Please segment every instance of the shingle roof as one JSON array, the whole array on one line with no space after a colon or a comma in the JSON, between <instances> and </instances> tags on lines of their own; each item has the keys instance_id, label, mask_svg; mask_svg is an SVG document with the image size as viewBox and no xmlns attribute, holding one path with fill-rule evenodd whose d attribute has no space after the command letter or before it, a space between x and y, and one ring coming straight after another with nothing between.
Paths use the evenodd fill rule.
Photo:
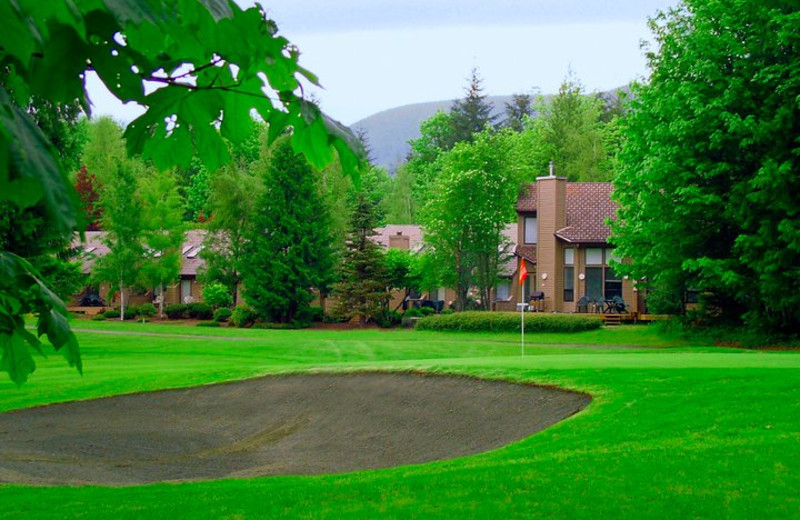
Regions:
<instances>
[{"instance_id":1,"label":"shingle roof","mask_svg":"<svg viewBox=\"0 0 800 520\"><path fill-rule=\"evenodd\" d=\"M537 262L537 245L519 245L516 247L515 254L518 256L534 264L538 263Z\"/></svg>"},{"instance_id":2,"label":"shingle roof","mask_svg":"<svg viewBox=\"0 0 800 520\"><path fill-rule=\"evenodd\" d=\"M389 249L390 236L403 235L409 237L410 247L410 251L417 251L421 249L423 244L422 237L422 228L417 225L389 225L375 229L376 235L373 239L385 248Z\"/></svg>"},{"instance_id":3,"label":"shingle roof","mask_svg":"<svg viewBox=\"0 0 800 520\"><path fill-rule=\"evenodd\" d=\"M556 236L568 242L575 243L605 243L610 235L610 228L605 224L606 218L614 219L616 214L616 204L611 198L614 186L610 183L598 183L582 182L580 183L567 183L566 190L566 207L567 226L555 232Z\"/></svg>"},{"instance_id":4,"label":"shingle roof","mask_svg":"<svg viewBox=\"0 0 800 520\"><path fill-rule=\"evenodd\" d=\"M182 254L180 275L185 276L196 276L199 270L205 263L199 254L203 247L203 241L206 230L191 230L186 232L184 241L181 250ZM85 235L86 241L82 243L79 238L75 239L73 246L82 249L81 259L82 263L82 273L90 274L95 261L109 252L109 248L102 241L105 235L104 231L87 231Z\"/></svg>"},{"instance_id":5,"label":"shingle roof","mask_svg":"<svg viewBox=\"0 0 800 520\"><path fill-rule=\"evenodd\" d=\"M536 211L537 207L537 191L535 182L530 184L525 185L521 188L517 203L517 211L523 212Z\"/></svg>"}]
</instances>

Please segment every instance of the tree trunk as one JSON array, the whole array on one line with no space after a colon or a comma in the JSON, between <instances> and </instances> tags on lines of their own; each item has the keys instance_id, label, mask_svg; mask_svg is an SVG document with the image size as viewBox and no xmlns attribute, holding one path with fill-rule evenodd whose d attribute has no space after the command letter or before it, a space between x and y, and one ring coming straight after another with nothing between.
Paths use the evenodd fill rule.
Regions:
<instances>
[{"instance_id":1,"label":"tree trunk","mask_svg":"<svg viewBox=\"0 0 800 520\"><path fill-rule=\"evenodd\" d=\"M160 291L159 296L159 319L163 319L164 297L164 286L162 281L159 286Z\"/></svg>"},{"instance_id":2,"label":"tree trunk","mask_svg":"<svg viewBox=\"0 0 800 520\"><path fill-rule=\"evenodd\" d=\"M124 321L125 315L125 306L124 291L124 287L122 281L120 281L120 321Z\"/></svg>"}]
</instances>

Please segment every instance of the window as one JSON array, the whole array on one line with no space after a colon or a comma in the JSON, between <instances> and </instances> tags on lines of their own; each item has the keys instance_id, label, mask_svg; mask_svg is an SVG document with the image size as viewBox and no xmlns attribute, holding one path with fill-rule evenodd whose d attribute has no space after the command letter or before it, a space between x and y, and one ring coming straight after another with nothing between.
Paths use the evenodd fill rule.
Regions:
<instances>
[{"instance_id":1,"label":"window","mask_svg":"<svg viewBox=\"0 0 800 520\"><path fill-rule=\"evenodd\" d=\"M574 301L574 266L565 266L564 269L564 298L563 298L565 302L570 302Z\"/></svg>"},{"instance_id":2,"label":"window","mask_svg":"<svg viewBox=\"0 0 800 520\"><path fill-rule=\"evenodd\" d=\"M510 298L510 281L506 280L498 281L496 288L496 301L508 301Z\"/></svg>"},{"instance_id":3,"label":"window","mask_svg":"<svg viewBox=\"0 0 800 520\"><path fill-rule=\"evenodd\" d=\"M575 250L572 248L564 249L564 273L563 300L566 302L570 302L574 301L574 256Z\"/></svg>"},{"instance_id":4,"label":"window","mask_svg":"<svg viewBox=\"0 0 800 520\"><path fill-rule=\"evenodd\" d=\"M603 268L599 267L587 267L585 279L586 285L586 296L591 299L596 300L603 300Z\"/></svg>"},{"instance_id":5,"label":"window","mask_svg":"<svg viewBox=\"0 0 800 520\"><path fill-rule=\"evenodd\" d=\"M192 283L191 280L185 279L181 281L181 299L184 303L188 303L191 299L192 296L191 291L191 287Z\"/></svg>"},{"instance_id":6,"label":"window","mask_svg":"<svg viewBox=\"0 0 800 520\"><path fill-rule=\"evenodd\" d=\"M446 300L446 288L442 287L437 290L437 300L442 301Z\"/></svg>"},{"instance_id":7,"label":"window","mask_svg":"<svg viewBox=\"0 0 800 520\"><path fill-rule=\"evenodd\" d=\"M617 296L622 297L622 281L619 276L615 273L613 268L607 266L605 269L605 286L604 284L605 299L610 300Z\"/></svg>"},{"instance_id":8,"label":"window","mask_svg":"<svg viewBox=\"0 0 800 520\"><path fill-rule=\"evenodd\" d=\"M524 244L537 244L538 240L538 236L537 217L526 217L524 220Z\"/></svg>"},{"instance_id":9,"label":"window","mask_svg":"<svg viewBox=\"0 0 800 520\"><path fill-rule=\"evenodd\" d=\"M586 265L603 265L603 249L599 248L586 248Z\"/></svg>"}]
</instances>

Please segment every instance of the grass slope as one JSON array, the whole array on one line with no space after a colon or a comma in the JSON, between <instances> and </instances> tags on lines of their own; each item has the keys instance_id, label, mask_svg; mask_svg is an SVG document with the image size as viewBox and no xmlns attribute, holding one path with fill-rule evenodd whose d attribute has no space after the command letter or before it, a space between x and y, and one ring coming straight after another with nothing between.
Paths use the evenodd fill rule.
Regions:
<instances>
[{"instance_id":1,"label":"grass slope","mask_svg":"<svg viewBox=\"0 0 800 520\"><path fill-rule=\"evenodd\" d=\"M87 373L80 379L55 356L43 361L30 383L18 390L7 381L0 382L0 409L5 410L66 400L200 384L277 372L365 370L421 370L543 383L590 392L595 400L583 413L522 441L487 454L424 465L320 477L281 477L114 488L56 488L0 487L0 518L373 518L452 518L458 515L469 518L800 518L800 453L796 448L800 439L800 355L795 352L757 352L693 346L660 336L651 328L622 327L579 334L528 336L527 357L520 358L517 336L399 331L328 332L306 331L236 331L207 329L195 338L80 333ZM97 329L198 334L195 328L92 322ZM647 348L596 348L591 345L640 345ZM234 335L245 339L238 342L225 339Z\"/></svg>"}]
</instances>

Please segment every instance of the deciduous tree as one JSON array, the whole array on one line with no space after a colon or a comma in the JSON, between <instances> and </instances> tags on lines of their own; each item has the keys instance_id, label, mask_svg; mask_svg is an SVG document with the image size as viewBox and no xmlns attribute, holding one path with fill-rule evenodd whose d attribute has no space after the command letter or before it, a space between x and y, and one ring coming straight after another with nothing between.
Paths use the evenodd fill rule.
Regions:
<instances>
[{"instance_id":1,"label":"deciduous tree","mask_svg":"<svg viewBox=\"0 0 800 520\"><path fill-rule=\"evenodd\" d=\"M622 255L632 258L632 264L621 266L628 275L646 279L648 285L671 296L679 306L685 289L699 290L725 315L742 318L750 324L788 332L800 330L800 179L798 136L800 132L800 18L796 4L782 2L687 0L650 21L657 45L647 56L651 72L649 81L634 91L621 160L622 170L616 182L616 198L620 207L613 239Z\"/></svg>"}]
</instances>

